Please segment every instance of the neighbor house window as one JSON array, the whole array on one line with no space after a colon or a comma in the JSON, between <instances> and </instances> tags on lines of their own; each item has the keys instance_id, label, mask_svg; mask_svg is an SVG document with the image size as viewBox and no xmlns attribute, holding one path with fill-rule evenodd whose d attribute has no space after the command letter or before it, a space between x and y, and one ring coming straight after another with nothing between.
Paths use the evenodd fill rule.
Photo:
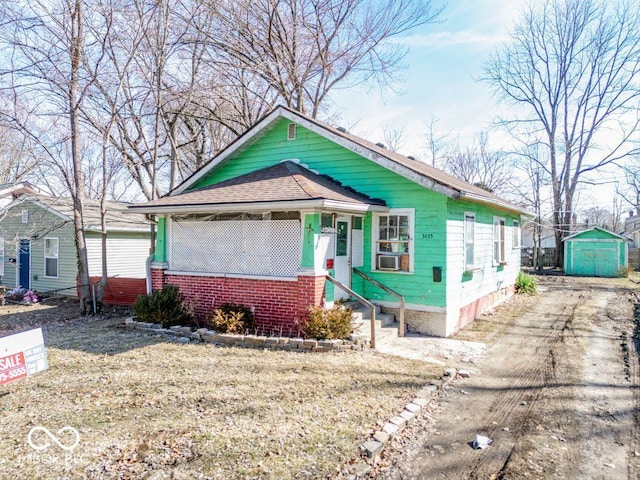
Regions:
<instances>
[{"instance_id":1,"label":"neighbor house window","mask_svg":"<svg viewBox=\"0 0 640 480\"><path fill-rule=\"evenodd\" d=\"M512 239L513 237L513 248L516 249L520 248L521 236L520 224L519 221L515 220L513 222Z\"/></svg>"},{"instance_id":2,"label":"neighbor house window","mask_svg":"<svg viewBox=\"0 0 640 480\"><path fill-rule=\"evenodd\" d=\"M413 236L414 230L414 214L413 209L391 209L388 214L377 214L374 219L374 239L376 247L375 269L385 271L412 271L414 240Z\"/></svg>"},{"instance_id":3,"label":"neighbor house window","mask_svg":"<svg viewBox=\"0 0 640 480\"><path fill-rule=\"evenodd\" d=\"M45 277L58 277L59 249L59 242L58 238L45 238L44 240L45 250L44 254L45 258Z\"/></svg>"},{"instance_id":4,"label":"neighbor house window","mask_svg":"<svg viewBox=\"0 0 640 480\"><path fill-rule=\"evenodd\" d=\"M4 269L5 260L4 249L4 238L0 236L0 277L4 276Z\"/></svg>"},{"instance_id":5,"label":"neighbor house window","mask_svg":"<svg viewBox=\"0 0 640 480\"><path fill-rule=\"evenodd\" d=\"M29 223L28 222L29 216L29 212L27 209L23 209L21 212L21 220L23 224Z\"/></svg>"},{"instance_id":6,"label":"neighbor house window","mask_svg":"<svg viewBox=\"0 0 640 480\"><path fill-rule=\"evenodd\" d=\"M464 230L465 252L465 269L473 269L475 261L474 255L475 235L475 213L464 213Z\"/></svg>"},{"instance_id":7,"label":"neighbor house window","mask_svg":"<svg viewBox=\"0 0 640 480\"><path fill-rule=\"evenodd\" d=\"M493 242L494 246L493 255L495 264L501 264L505 262L505 220L502 218L494 217L493 224Z\"/></svg>"}]
</instances>

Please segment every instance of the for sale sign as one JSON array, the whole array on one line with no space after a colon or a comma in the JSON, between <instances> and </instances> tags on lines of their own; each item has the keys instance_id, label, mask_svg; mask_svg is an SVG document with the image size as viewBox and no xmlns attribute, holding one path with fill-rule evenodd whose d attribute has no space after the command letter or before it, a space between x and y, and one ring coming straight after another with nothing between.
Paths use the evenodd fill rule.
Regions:
<instances>
[{"instance_id":1,"label":"for sale sign","mask_svg":"<svg viewBox=\"0 0 640 480\"><path fill-rule=\"evenodd\" d=\"M0 338L0 385L6 383L22 378L47 369L48 366L42 333L41 329L39 328Z\"/></svg>"}]
</instances>

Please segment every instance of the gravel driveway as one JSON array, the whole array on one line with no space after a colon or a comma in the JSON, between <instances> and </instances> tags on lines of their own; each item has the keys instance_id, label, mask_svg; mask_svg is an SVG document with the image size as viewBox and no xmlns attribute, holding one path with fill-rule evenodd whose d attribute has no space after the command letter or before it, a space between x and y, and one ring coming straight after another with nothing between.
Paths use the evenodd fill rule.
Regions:
<instances>
[{"instance_id":1,"label":"gravel driveway","mask_svg":"<svg viewBox=\"0 0 640 480\"><path fill-rule=\"evenodd\" d=\"M555 276L542 278L539 296L509 302L491 320L477 322L473 330L461 333L460 339L488 342L488 352L476 361L471 378L457 380L430 412L385 451L375 477L382 479L532 479L551 478L640 479L640 432L639 428L640 380L637 345L633 339L638 336L640 311L637 285L618 279L583 279ZM477 433L490 438L494 442L488 449L474 450L470 443Z\"/></svg>"}]
</instances>

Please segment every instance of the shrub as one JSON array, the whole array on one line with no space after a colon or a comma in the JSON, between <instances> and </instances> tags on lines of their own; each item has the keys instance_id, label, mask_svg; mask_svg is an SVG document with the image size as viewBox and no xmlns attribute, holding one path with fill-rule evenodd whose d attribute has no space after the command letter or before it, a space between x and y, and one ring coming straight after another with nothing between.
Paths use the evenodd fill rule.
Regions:
<instances>
[{"instance_id":1,"label":"shrub","mask_svg":"<svg viewBox=\"0 0 640 480\"><path fill-rule=\"evenodd\" d=\"M627 267L621 267L618 271L618 276L628 278L633 271L634 273L634 270L632 266L630 265L625 266Z\"/></svg>"},{"instance_id":2,"label":"shrub","mask_svg":"<svg viewBox=\"0 0 640 480\"><path fill-rule=\"evenodd\" d=\"M327 339L343 339L348 337L351 333L352 311L350 308L343 308L337 305L330 309L325 309L315 306L309 306L309 318L302 324L301 331L306 338Z\"/></svg>"},{"instance_id":3,"label":"shrub","mask_svg":"<svg viewBox=\"0 0 640 480\"><path fill-rule=\"evenodd\" d=\"M520 271L517 276L515 284L515 288L516 292L520 294L533 295L537 294L537 283L534 277L525 273Z\"/></svg>"},{"instance_id":4,"label":"shrub","mask_svg":"<svg viewBox=\"0 0 640 480\"><path fill-rule=\"evenodd\" d=\"M153 291L151 295L147 295L139 296L134 305L134 312L140 321L162 324L163 328L168 328L174 325L190 325L193 317L192 309L186 303L177 286L168 284L164 286L160 291Z\"/></svg>"},{"instance_id":5,"label":"shrub","mask_svg":"<svg viewBox=\"0 0 640 480\"><path fill-rule=\"evenodd\" d=\"M227 333L236 333L240 334L245 333L253 329L255 320L254 315L250 307L241 304L225 303L213 311L209 320L212 328L217 331Z\"/></svg>"}]
</instances>

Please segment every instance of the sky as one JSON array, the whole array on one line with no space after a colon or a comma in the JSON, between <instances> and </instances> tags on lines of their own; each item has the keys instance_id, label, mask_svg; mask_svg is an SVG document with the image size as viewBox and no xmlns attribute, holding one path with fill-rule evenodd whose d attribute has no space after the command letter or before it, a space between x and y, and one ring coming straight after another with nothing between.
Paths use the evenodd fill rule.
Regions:
<instances>
[{"instance_id":1,"label":"sky","mask_svg":"<svg viewBox=\"0 0 640 480\"><path fill-rule=\"evenodd\" d=\"M502 130L491 127L495 119L513 107L499 102L492 94L489 84L481 80L484 65L495 51L510 40L509 33L519 18L521 10L526 4L526 0L449 0L439 23L420 26L401 40L409 46L409 52L405 60L404 81L396 86L397 93L390 90L381 93L379 89L368 90L364 87L353 87L333 95L334 110L340 113L341 126L371 141L384 143L384 128L402 128L406 142L399 152L426 160L428 156L426 135L429 118L435 119L435 134L446 134L448 140L454 142L459 139L461 145L471 144L479 132L488 130L490 146L497 149L506 147L510 139ZM611 209L615 188L609 183L597 188L591 187L582 191L579 198L582 208L598 207ZM622 179L622 175L604 171L601 180Z\"/></svg>"},{"instance_id":2,"label":"sky","mask_svg":"<svg viewBox=\"0 0 640 480\"><path fill-rule=\"evenodd\" d=\"M475 134L487 129L500 111L505 109L492 97L489 85L479 80L483 71L483 66L493 52L509 39L509 30L518 16L524 0L451 0L446 7L440 23L425 25L414 30L401 41L410 47L405 61L404 80L396 85L397 94L389 89L381 94L378 89L352 88L333 96L336 109L341 112L341 121L353 132L372 141L384 141L384 128L404 128L405 144L400 153L422 157L426 156L426 139L427 123L430 118L435 118L435 130L453 139L460 137L461 142L472 141ZM500 136L499 131L489 135Z\"/></svg>"}]
</instances>

